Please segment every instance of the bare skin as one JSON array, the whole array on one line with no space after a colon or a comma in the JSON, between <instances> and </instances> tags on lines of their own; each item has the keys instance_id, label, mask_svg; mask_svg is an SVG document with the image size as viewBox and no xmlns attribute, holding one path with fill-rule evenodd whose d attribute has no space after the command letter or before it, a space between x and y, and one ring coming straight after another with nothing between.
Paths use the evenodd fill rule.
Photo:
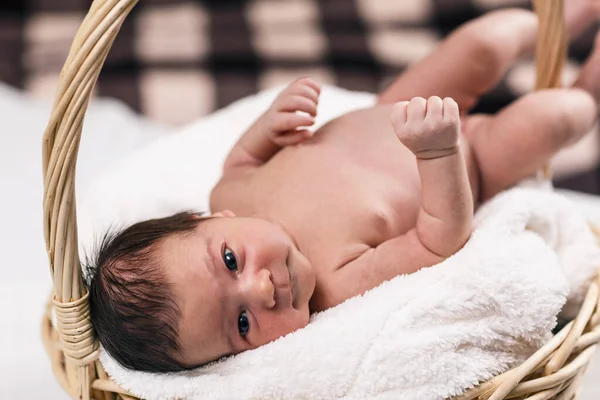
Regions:
<instances>
[{"instance_id":1,"label":"bare skin","mask_svg":"<svg viewBox=\"0 0 600 400\"><path fill-rule=\"evenodd\" d=\"M387 91L381 94L375 107L346 114L321 127L313 136L304 127L311 125L318 105L319 85L306 77L293 82L243 136L225 161L223 177L211 194L211 209L222 211L200 224L193 236L170 238L164 242L162 251L182 313L180 341L183 349L183 364L198 365L226 355L258 347L306 325L310 313L325 310L401 274L407 274L438 263L459 250L470 236L473 211L477 204L536 172L553 154L582 137L594 125L600 93L596 83L600 77L600 63L598 46L573 88L542 91L528 94L494 116L465 115L481 94L493 87L516 58L529 52L534 48L537 20L531 13L520 10L508 10L490 14L466 25L449 37L439 49L402 75Z\"/></svg>"}]
</instances>

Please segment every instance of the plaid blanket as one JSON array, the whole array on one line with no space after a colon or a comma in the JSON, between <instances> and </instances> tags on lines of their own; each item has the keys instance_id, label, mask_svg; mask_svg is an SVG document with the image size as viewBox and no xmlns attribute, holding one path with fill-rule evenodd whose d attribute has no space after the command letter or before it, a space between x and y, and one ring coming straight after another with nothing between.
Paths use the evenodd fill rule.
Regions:
<instances>
[{"instance_id":1,"label":"plaid blanket","mask_svg":"<svg viewBox=\"0 0 600 400\"><path fill-rule=\"evenodd\" d=\"M171 124L184 124L242 97L302 75L308 75L324 83L332 83L352 90L379 91L397 74L432 50L444 36L461 24L492 9L508 6L529 7L529 0L207 0L141 0L123 26L109 55L97 85L96 94L121 99L134 109L158 121ZM87 0L3 0L0 4L0 80L28 91L40 98L52 98L58 76L74 34L91 2ZM493 112L528 90L534 70L533 61L524 61L513 68L499 86L482 100L475 111ZM598 170L594 169L557 183L564 186L600 194ZM585 59L591 48L594 34L591 30L570 47L570 66L576 66Z\"/></svg>"}]
</instances>

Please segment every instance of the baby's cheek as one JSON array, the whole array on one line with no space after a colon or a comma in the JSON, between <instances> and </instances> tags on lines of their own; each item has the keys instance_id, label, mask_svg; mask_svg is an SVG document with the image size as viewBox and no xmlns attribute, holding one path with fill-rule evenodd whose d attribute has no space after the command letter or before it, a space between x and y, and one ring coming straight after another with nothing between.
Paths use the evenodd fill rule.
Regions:
<instances>
[{"instance_id":1,"label":"baby's cheek","mask_svg":"<svg viewBox=\"0 0 600 400\"><path fill-rule=\"evenodd\" d=\"M255 337L256 345L259 346L270 342L305 327L307 325L309 317L307 312L306 315L295 310L292 312L288 312L284 314L264 316L263 320L259 322L261 329L258 337Z\"/></svg>"},{"instance_id":2,"label":"baby's cheek","mask_svg":"<svg viewBox=\"0 0 600 400\"><path fill-rule=\"evenodd\" d=\"M306 312L295 310L286 317L286 324L284 324L285 329L285 333L282 334L282 336L306 327L309 321L309 314L308 309Z\"/></svg>"}]
</instances>

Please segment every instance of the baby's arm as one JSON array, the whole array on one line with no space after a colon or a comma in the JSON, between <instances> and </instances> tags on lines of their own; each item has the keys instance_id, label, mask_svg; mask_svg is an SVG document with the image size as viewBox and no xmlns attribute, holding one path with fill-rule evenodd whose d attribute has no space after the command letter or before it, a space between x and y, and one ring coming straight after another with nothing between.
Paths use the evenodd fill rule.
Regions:
<instances>
[{"instance_id":1,"label":"baby's arm","mask_svg":"<svg viewBox=\"0 0 600 400\"><path fill-rule=\"evenodd\" d=\"M409 102L396 103L392 112L392 124L400 141L415 154L421 181L421 206L416 227L416 233L423 245L433 253L442 257L448 257L460 249L470 236L473 212L473 200L465 162L459 143L460 131L459 109L455 101L450 98L441 99L435 96L426 100L420 97L414 98Z\"/></svg>"},{"instance_id":2,"label":"baby's arm","mask_svg":"<svg viewBox=\"0 0 600 400\"><path fill-rule=\"evenodd\" d=\"M335 305L350 297L357 295L399 275L413 273L422 268L436 264L460 250L470 236L472 225L473 201L465 163L459 144L460 123L458 105L449 97L442 101L439 97L432 97L427 101L422 98L415 98L408 102L396 103L392 113L392 123L399 139L415 154L421 179L421 205L416 226L405 234L386 241L376 247L365 248L354 258L338 269L331 285L315 293L321 304Z\"/></svg>"},{"instance_id":3,"label":"baby's arm","mask_svg":"<svg viewBox=\"0 0 600 400\"><path fill-rule=\"evenodd\" d=\"M224 175L231 171L261 166L266 162L283 147L293 145L311 136L311 131L297 128L310 126L314 123L320 91L319 84L308 78L302 78L293 82L279 94L267 111L262 114L244 134L231 151L224 164ZM298 114L297 110L308 114Z\"/></svg>"}]
</instances>

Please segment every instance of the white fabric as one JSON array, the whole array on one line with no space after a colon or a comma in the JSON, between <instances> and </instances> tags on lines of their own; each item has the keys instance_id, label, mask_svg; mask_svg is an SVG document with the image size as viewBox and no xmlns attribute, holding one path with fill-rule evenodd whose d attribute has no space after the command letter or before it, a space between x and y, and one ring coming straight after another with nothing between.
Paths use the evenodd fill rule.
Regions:
<instances>
[{"instance_id":1,"label":"white fabric","mask_svg":"<svg viewBox=\"0 0 600 400\"><path fill-rule=\"evenodd\" d=\"M439 265L385 284L362 297L356 298L314 317L308 327L268 345L190 373L157 375L123 370L103 352L102 360L107 370L119 384L143 398L156 399L184 397L210 399L251 398L309 398L346 399L368 397L403 399L445 398L491 376L528 356L547 336L564 301L568 285L560 270L559 260L567 271L594 256L596 248L581 216L557 196L539 191L516 191L499 198L483 209L477 218L481 226L462 252ZM238 102L174 135L160 140L125 160L102 177L82 199L79 210L81 246L89 250L108 227L124 226L146 218L167 215L182 209L207 209L209 191L219 177L221 164L234 141L273 99L276 89ZM349 110L371 105L374 96L325 87L319 109L319 124ZM594 272L589 267L585 269L584 279Z\"/></svg>"},{"instance_id":2,"label":"white fabric","mask_svg":"<svg viewBox=\"0 0 600 400\"><path fill-rule=\"evenodd\" d=\"M122 368L103 351L101 359L108 373L125 388L146 399L358 399L446 399L521 362L540 346L548 337L571 284L584 274L589 280L595 271L600 254L585 220L572 203L555 194L533 189L514 189L499 196L480 210L476 219L477 228L463 250L442 263L407 276L400 276L359 297L351 299L337 307L314 316L307 327L265 346L190 372L166 375L160 375L129 371ZM569 283L561 271L572 272L577 267L576 279Z\"/></svg>"}]
</instances>

